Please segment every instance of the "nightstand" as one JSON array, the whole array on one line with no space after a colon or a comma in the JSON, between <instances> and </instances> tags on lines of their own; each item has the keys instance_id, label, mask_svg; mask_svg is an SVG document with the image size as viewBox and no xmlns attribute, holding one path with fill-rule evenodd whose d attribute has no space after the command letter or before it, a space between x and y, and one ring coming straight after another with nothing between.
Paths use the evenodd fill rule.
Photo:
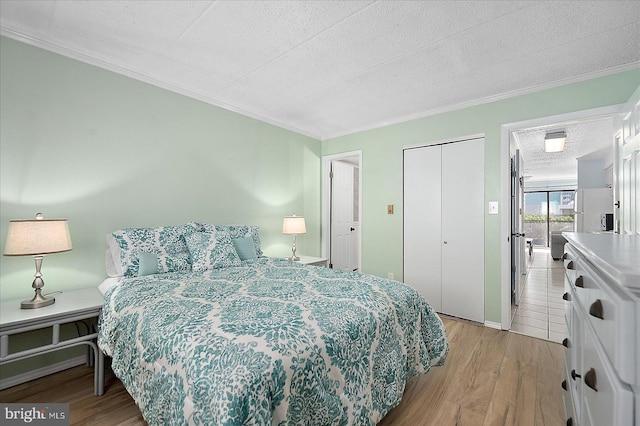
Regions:
<instances>
[{"instance_id":1,"label":"nightstand","mask_svg":"<svg viewBox=\"0 0 640 426\"><path fill-rule=\"evenodd\" d=\"M25 298L0 302L0 365L14 361L31 357L37 355L84 344L90 347L94 356L94 391L96 395L102 395L104 390L104 355L97 345L97 330L87 328L87 334L65 340L60 340L60 325L76 322L97 317L99 316L104 302L104 298L97 288L86 289L63 292L55 295L56 301L52 305L36 309L20 309L20 302ZM29 331L42 329L51 328L51 343L25 350L9 353L9 336Z\"/></svg>"},{"instance_id":2,"label":"nightstand","mask_svg":"<svg viewBox=\"0 0 640 426\"><path fill-rule=\"evenodd\" d=\"M300 260L295 262L297 262L306 265L316 266L323 267L327 267L328 265L328 259L326 258L316 257L310 256L306 256L300 255Z\"/></svg>"}]
</instances>

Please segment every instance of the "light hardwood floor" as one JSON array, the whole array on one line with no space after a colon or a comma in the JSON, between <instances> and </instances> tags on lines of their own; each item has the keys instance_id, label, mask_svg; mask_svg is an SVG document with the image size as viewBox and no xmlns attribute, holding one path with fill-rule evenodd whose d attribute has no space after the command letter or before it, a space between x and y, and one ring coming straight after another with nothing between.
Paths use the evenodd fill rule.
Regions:
<instances>
[{"instance_id":1,"label":"light hardwood floor","mask_svg":"<svg viewBox=\"0 0 640 426\"><path fill-rule=\"evenodd\" d=\"M563 347L556 343L504 331L500 331L444 317L450 344L450 352L444 366L434 368L427 374L416 377L408 383L402 402L381 421L379 425L545 425L549 426L565 424L562 401ZM105 395L93 396L93 368L80 366L5 390L0 392L0 402L30 402L70 403L70 425L145 425L139 410L120 382L108 369L105 381Z\"/></svg>"}]
</instances>

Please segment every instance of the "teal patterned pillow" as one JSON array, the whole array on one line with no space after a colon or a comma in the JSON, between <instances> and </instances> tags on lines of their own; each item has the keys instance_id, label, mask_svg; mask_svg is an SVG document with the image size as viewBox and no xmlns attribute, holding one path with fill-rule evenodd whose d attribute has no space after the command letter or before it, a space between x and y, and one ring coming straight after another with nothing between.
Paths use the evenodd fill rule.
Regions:
<instances>
[{"instance_id":1,"label":"teal patterned pillow","mask_svg":"<svg viewBox=\"0 0 640 426\"><path fill-rule=\"evenodd\" d=\"M185 238L192 261L192 271L201 272L211 269L216 269L241 265L240 259L228 234L221 232L212 233L204 232L198 232L186 236Z\"/></svg>"},{"instance_id":2,"label":"teal patterned pillow","mask_svg":"<svg viewBox=\"0 0 640 426\"><path fill-rule=\"evenodd\" d=\"M224 232L228 234L231 239L250 237L252 239L257 256L262 256L261 243L259 235L259 226L237 225L220 225L200 224L200 230L204 232L214 233L217 232Z\"/></svg>"},{"instance_id":3,"label":"teal patterned pillow","mask_svg":"<svg viewBox=\"0 0 640 426\"><path fill-rule=\"evenodd\" d=\"M139 268L139 252L156 253L158 273L163 273L179 271L187 271L191 269L191 261L188 249L184 240L184 236L197 232L198 228L195 222L183 225L148 228L127 228L113 232L112 235L116 242L120 252L118 256L114 256L114 260L119 258L124 277L133 277L138 276Z\"/></svg>"}]
</instances>

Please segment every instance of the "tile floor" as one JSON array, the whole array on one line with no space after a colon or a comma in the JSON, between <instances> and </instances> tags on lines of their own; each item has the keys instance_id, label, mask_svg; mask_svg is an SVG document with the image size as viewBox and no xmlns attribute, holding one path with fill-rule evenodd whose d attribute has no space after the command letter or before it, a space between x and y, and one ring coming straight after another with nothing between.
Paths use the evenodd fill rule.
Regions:
<instances>
[{"instance_id":1,"label":"tile floor","mask_svg":"<svg viewBox=\"0 0 640 426\"><path fill-rule=\"evenodd\" d=\"M549 248L534 248L532 255L527 257L528 263L528 272L520 302L515 311L512 322L511 331L560 343L565 336L564 302L562 298L564 291L564 265L562 261L555 261L551 258Z\"/></svg>"}]
</instances>

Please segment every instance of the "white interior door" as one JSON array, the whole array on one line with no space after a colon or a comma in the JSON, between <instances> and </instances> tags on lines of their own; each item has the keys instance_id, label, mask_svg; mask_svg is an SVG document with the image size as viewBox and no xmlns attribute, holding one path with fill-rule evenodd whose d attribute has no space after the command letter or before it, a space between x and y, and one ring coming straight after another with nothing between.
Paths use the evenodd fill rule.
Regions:
<instances>
[{"instance_id":1,"label":"white interior door","mask_svg":"<svg viewBox=\"0 0 640 426\"><path fill-rule=\"evenodd\" d=\"M518 306L522 288L524 284L526 275L526 260L525 256L526 248L526 240L524 232L524 179L522 174L523 166L523 161L518 148L512 160L512 165L511 196L512 196L511 223L512 230L511 235L512 285L512 302Z\"/></svg>"},{"instance_id":2,"label":"white interior door","mask_svg":"<svg viewBox=\"0 0 640 426\"><path fill-rule=\"evenodd\" d=\"M441 145L411 149L405 149L404 155L404 282L413 287L429 302L436 311L442 312L442 253L441 198L442 180Z\"/></svg>"},{"instance_id":3,"label":"white interior door","mask_svg":"<svg viewBox=\"0 0 640 426\"><path fill-rule=\"evenodd\" d=\"M476 139L442 145L442 312L479 322L484 322L484 139Z\"/></svg>"},{"instance_id":4,"label":"white interior door","mask_svg":"<svg viewBox=\"0 0 640 426\"><path fill-rule=\"evenodd\" d=\"M354 165L340 161L333 161L331 165L332 175L331 204L332 208L331 219L331 257L330 261L332 268L347 271L356 271L358 267L358 257L357 234L358 229L357 210L354 200L357 194L354 189L356 184L355 175L358 170Z\"/></svg>"},{"instance_id":5,"label":"white interior door","mask_svg":"<svg viewBox=\"0 0 640 426\"><path fill-rule=\"evenodd\" d=\"M640 235L640 85L625 105L624 114L622 121L622 128L618 133L614 149L614 159L615 203L616 209L614 213L617 223L616 229L618 233Z\"/></svg>"},{"instance_id":6,"label":"white interior door","mask_svg":"<svg viewBox=\"0 0 640 426\"><path fill-rule=\"evenodd\" d=\"M622 191L622 209L623 215L622 230L624 234L630 234L634 233L632 206L631 200L633 199L632 194L632 190L633 162L630 155L627 157L622 159L622 174L623 178Z\"/></svg>"}]
</instances>

